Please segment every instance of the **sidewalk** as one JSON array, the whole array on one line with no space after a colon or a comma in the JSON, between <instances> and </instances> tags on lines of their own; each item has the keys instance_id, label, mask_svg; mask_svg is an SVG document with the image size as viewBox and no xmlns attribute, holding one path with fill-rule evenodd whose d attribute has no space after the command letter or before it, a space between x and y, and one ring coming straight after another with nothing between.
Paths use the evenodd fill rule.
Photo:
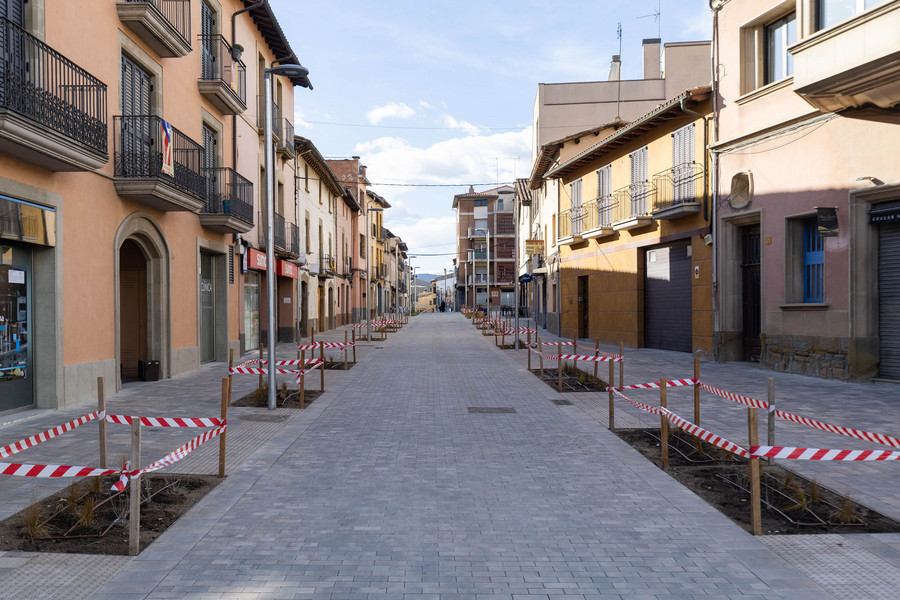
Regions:
<instances>
[{"instance_id":1,"label":"sidewalk","mask_svg":"<svg viewBox=\"0 0 900 600\"><path fill-rule=\"evenodd\" d=\"M573 406L555 406L556 392L525 371L526 352L499 350L458 313L423 314L383 342L360 343L357 365L348 372L327 371L326 392L306 410L230 409L228 478L137 558L0 553L0 598L170 599L175 598L316 598L380 600L666 598L894 598L900 582L900 535L750 536L632 450L606 429L606 394L566 394ZM774 376L779 407L830 422L896 435L900 390L884 384L849 384L778 375L746 365L701 364L701 379L731 391L765 399L766 379ZM217 416L224 365L218 362L186 377L127 387L110 399L110 412L167 416ZM819 481L850 486L865 504L869 498L900 515L896 462L847 466L831 462ZM21 461L95 465L96 427L89 425L16 456ZM651 350L626 351L625 384L693 376L691 356ZM704 394L703 425L741 444L746 439L744 413ZM3 445L88 411L77 410L41 415L0 427ZM0 512L17 513L31 497L54 486L0 478ZM177 465L186 472L215 472L215 460L200 450ZM778 443L805 446L813 434L779 425ZM151 436L144 456L170 451L172 440ZM864 443L831 435L819 446L862 448ZM616 424L649 420L617 404ZM686 398L669 390L670 407L688 417ZM235 398L255 386L255 376L235 380ZM325 332L322 340L343 340L343 332ZM484 409L513 409L515 413L486 414ZM652 392L636 398L653 404Z\"/></svg>"}]
</instances>

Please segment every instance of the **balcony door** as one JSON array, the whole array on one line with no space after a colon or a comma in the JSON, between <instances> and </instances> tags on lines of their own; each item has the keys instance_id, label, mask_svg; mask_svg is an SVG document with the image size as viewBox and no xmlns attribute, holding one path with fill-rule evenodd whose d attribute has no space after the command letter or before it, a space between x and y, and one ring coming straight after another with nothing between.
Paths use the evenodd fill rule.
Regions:
<instances>
[{"instance_id":1,"label":"balcony door","mask_svg":"<svg viewBox=\"0 0 900 600\"><path fill-rule=\"evenodd\" d=\"M121 97L122 101L121 112L123 116L121 136L121 173L127 177L149 176L152 155L151 110L150 95L153 76L124 54L121 59Z\"/></svg>"},{"instance_id":2,"label":"balcony door","mask_svg":"<svg viewBox=\"0 0 900 600\"><path fill-rule=\"evenodd\" d=\"M205 178L206 188L205 202L206 200L207 211L216 213L223 212L223 208L221 205L221 198L216 197L217 184L216 177L217 157L216 153L217 137L216 132L208 126L203 125L202 130L202 155L203 174Z\"/></svg>"},{"instance_id":3,"label":"balcony door","mask_svg":"<svg viewBox=\"0 0 900 600\"><path fill-rule=\"evenodd\" d=\"M216 51L216 45L217 41L214 35L216 35L215 13L205 2L201 2L201 54L202 80L209 80L219 79Z\"/></svg>"},{"instance_id":4,"label":"balcony door","mask_svg":"<svg viewBox=\"0 0 900 600\"><path fill-rule=\"evenodd\" d=\"M13 73L7 72L5 77L0 78L0 106L8 106L11 100L6 96L15 87L6 88L10 79L17 79L24 78L24 54L21 41L17 44L12 41L16 39L21 40L5 22L0 21L0 59L7 71L11 68L19 70ZM0 0L0 17L7 20L17 27L24 28L24 0Z\"/></svg>"}]
</instances>

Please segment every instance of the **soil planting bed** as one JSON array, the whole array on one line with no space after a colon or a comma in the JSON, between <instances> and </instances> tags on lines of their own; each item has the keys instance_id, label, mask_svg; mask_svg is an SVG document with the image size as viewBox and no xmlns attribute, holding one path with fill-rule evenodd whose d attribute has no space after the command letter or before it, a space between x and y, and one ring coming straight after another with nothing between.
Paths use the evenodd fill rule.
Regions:
<instances>
[{"instance_id":1,"label":"soil planting bed","mask_svg":"<svg viewBox=\"0 0 900 600\"><path fill-rule=\"evenodd\" d=\"M248 394L231 402L231 406L244 407L261 407L268 408L268 388L265 387L260 390L255 390ZM294 408L301 409L300 402L299 388L278 388L276 395L276 403L278 407ZM306 389L304 395L304 408L309 406L316 399L322 394L322 390L312 390ZM306 381L309 382L309 376Z\"/></svg>"},{"instance_id":2,"label":"soil planting bed","mask_svg":"<svg viewBox=\"0 0 900 600\"><path fill-rule=\"evenodd\" d=\"M115 555L128 555L129 489L121 493L109 491L117 477L78 479L75 484L43 500L36 502L0 523L0 549L11 551L46 552ZM142 492L140 547L142 551L222 480L212 475L156 475L143 475L140 480Z\"/></svg>"},{"instance_id":3,"label":"soil planting bed","mask_svg":"<svg viewBox=\"0 0 900 600\"><path fill-rule=\"evenodd\" d=\"M606 392L607 385L604 380L598 378L594 378L593 375L580 370L576 370L567 366L563 368L562 383L562 392ZM557 368L545 368L543 371L543 381L555 390L557 390L559 373ZM531 371L536 377L541 377L540 369L531 369Z\"/></svg>"},{"instance_id":4,"label":"soil planting bed","mask_svg":"<svg viewBox=\"0 0 900 600\"><path fill-rule=\"evenodd\" d=\"M834 533L889 533L900 532L900 523L774 464L761 460L762 533L768 535ZM750 486L748 461L733 456L711 445L681 432L669 437L669 467L667 473L743 528L750 530ZM661 467L659 429L616 429L615 433L655 464Z\"/></svg>"},{"instance_id":5,"label":"soil planting bed","mask_svg":"<svg viewBox=\"0 0 900 600\"><path fill-rule=\"evenodd\" d=\"M341 360L336 361L326 360L325 365L325 370L345 370L345 363ZM346 364L346 370L353 368L356 364L355 362L349 361Z\"/></svg>"}]
</instances>

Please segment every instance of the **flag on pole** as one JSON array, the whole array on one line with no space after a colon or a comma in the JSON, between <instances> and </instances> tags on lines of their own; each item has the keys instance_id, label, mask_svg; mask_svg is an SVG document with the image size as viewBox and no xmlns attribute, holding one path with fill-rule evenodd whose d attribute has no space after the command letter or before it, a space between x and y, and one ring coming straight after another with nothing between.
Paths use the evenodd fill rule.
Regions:
<instances>
[{"instance_id":1,"label":"flag on pole","mask_svg":"<svg viewBox=\"0 0 900 600\"><path fill-rule=\"evenodd\" d=\"M171 177L175 176L174 164L173 141L173 135L172 126L164 120L160 119L160 135L162 150L162 173Z\"/></svg>"}]
</instances>

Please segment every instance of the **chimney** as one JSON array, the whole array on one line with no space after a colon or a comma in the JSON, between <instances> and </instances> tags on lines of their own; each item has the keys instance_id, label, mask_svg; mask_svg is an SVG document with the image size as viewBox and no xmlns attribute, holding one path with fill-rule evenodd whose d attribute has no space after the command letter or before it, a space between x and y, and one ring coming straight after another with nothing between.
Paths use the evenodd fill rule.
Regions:
<instances>
[{"instance_id":1,"label":"chimney","mask_svg":"<svg viewBox=\"0 0 900 600\"><path fill-rule=\"evenodd\" d=\"M473 194L475 190L474 191L474 187L470 185L469 191L468 192L469 194Z\"/></svg>"},{"instance_id":2,"label":"chimney","mask_svg":"<svg viewBox=\"0 0 900 600\"><path fill-rule=\"evenodd\" d=\"M659 38L643 39L643 79L661 79L661 70L660 55L661 39Z\"/></svg>"},{"instance_id":3,"label":"chimney","mask_svg":"<svg viewBox=\"0 0 900 600\"><path fill-rule=\"evenodd\" d=\"M620 55L613 55L610 67L608 81L616 81L620 80L621 68L621 60Z\"/></svg>"}]
</instances>

